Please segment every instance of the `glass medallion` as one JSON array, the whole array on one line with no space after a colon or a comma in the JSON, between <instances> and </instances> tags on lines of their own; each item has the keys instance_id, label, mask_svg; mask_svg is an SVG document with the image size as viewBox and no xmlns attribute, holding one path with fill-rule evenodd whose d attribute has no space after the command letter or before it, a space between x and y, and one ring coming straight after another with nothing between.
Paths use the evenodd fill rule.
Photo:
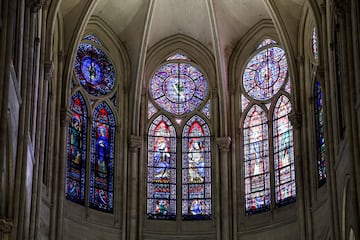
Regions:
<instances>
[{"instance_id":1,"label":"glass medallion","mask_svg":"<svg viewBox=\"0 0 360 240\"><path fill-rule=\"evenodd\" d=\"M115 82L115 71L113 66L110 60L102 50L90 44L85 43L81 43L79 46L75 61L74 66L75 73L80 83L88 93L94 96L103 96L111 92L114 86Z\"/></svg>"},{"instance_id":2,"label":"glass medallion","mask_svg":"<svg viewBox=\"0 0 360 240\"><path fill-rule=\"evenodd\" d=\"M266 39L262 41L261 44L256 48L259 49L265 46L272 44L277 44L276 41L275 41L271 39Z\"/></svg>"},{"instance_id":3,"label":"glass medallion","mask_svg":"<svg viewBox=\"0 0 360 240\"><path fill-rule=\"evenodd\" d=\"M150 92L151 96L160 107L169 112L177 115L181 115L195 110L207 96L208 88L207 81L202 73L195 67L186 63L167 63L158 69L153 76L150 82Z\"/></svg>"},{"instance_id":4,"label":"glass medallion","mask_svg":"<svg viewBox=\"0 0 360 240\"><path fill-rule=\"evenodd\" d=\"M244 88L248 95L257 100L267 100L274 96L279 90L282 86L287 76L288 68L285 52L279 47L271 47L261 51L251 58L247 65L243 75L243 84Z\"/></svg>"}]
</instances>

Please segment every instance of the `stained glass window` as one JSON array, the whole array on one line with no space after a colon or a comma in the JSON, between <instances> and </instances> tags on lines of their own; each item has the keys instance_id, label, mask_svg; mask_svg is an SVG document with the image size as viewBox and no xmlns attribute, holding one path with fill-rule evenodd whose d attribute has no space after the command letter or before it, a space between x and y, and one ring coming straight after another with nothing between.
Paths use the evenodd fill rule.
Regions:
<instances>
[{"instance_id":1,"label":"stained glass window","mask_svg":"<svg viewBox=\"0 0 360 240\"><path fill-rule=\"evenodd\" d=\"M67 165L66 188L66 198L77 203L84 204L85 194L84 195L85 183L85 164L86 160L87 132L87 112L86 105L84 99L81 94L78 92L72 96L70 104L70 108L73 114L70 121L68 129Z\"/></svg>"},{"instance_id":2,"label":"stained glass window","mask_svg":"<svg viewBox=\"0 0 360 240\"><path fill-rule=\"evenodd\" d=\"M88 40L93 42L99 45L102 45L101 41L93 34L89 34L87 35L82 39L84 40Z\"/></svg>"},{"instance_id":3,"label":"stained glass window","mask_svg":"<svg viewBox=\"0 0 360 240\"><path fill-rule=\"evenodd\" d=\"M182 142L182 219L210 219L211 215L211 164L210 131L208 126L204 120L200 117L195 115L188 121L184 127L182 137L183 135Z\"/></svg>"},{"instance_id":4,"label":"stained glass window","mask_svg":"<svg viewBox=\"0 0 360 240\"><path fill-rule=\"evenodd\" d=\"M148 103L148 119L149 119L158 111L150 101Z\"/></svg>"},{"instance_id":5,"label":"stained glass window","mask_svg":"<svg viewBox=\"0 0 360 240\"><path fill-rule=\"evenodd\" d=\"M203 101L207 97L208 89L207 80L201 71L196 67L187 63L168 63L161 66L152 77L150 81L150 94L153 99L160 107L169 112L178 115L188 113L196 109Z\"/></svg>"},{"instance_id":6,"label":"stained glass window","mask_svg":"<svg viewBox=\"0 0 360 240\"><path fill-rule=\"evenodd\" d=\"M244 124L244 157L245 179L245 187L246 215L250 215L256 213L266 211L270 209L270 184L269 161L269 154L268 131L267 117L261 107L254 105L247 114Z\"/></svg>"},{"instance_id":7,"label":"stained glass window","mask_svg":"<svg viewBox=\"0 0 360 240\"><path fill-rule=\"evenodd\" d=\"M147 191L147 217L153 219L169 219L176 220L176 133L172 123L168 118L163 115L159 115L150 125L148 133L148 168Z\"/></svg>"},{"instance_id":8,"label":"stained glass window","mask_svg":"<svg viewBox=\"0 0 360 240\"><path fill-rule=\"evenodd\" d=\"M296 195L295 176L294 153L293 129L288 116L291 111L291 104L288 98L283 95L278 99L275 108L273 118L273 129L274 159L275 183L275 200L276 206L282 206L294 201Z\"/></svg>"},{"instance_id":9,"label":"stained glass window","mask_svg":"<svg viewBox=\"0 0 360 240\"><path fill-rule=\"evenodd\" d=\"M321 186L326 183L327 174L326 167L325 143L324 130L324 118L323 101L323 97L320 82L316 81L315 84L314 90L315 106L315 112L316 140L317 158L318 176L319 186Z\"/></svg>"},{"instance_id":10,"label":"stained glass window","mask_svg":"<svg viewBox=\"0 0 360 240\"><path fill-rule=\"evenodd\" d=\"M256 48L259 49L265 46L273 44L277 44L276 41L275 41L271 39L267 39L263 40L259 46Z\"/></svg>"},{"instance_id":11,"label":"stained glass window","mask_svg":"<svg viewBox=\"0 0 360 240\"><path fill-rule=\"evenodd\" d=\"M167 61L174 60L184 60L191 61L190 58L189 58L186 56L182 54L178 53L177 53L172 56L168 58L167 57Z\"/></svg>"},{"instance_id":12,"label":"stained glass window","mask_svg":"<svg viewBox=\"0 0 360 240\"><path fill-rule=\"evenodd\" d=\"M211 115L210 108L211 110L211 106L210 99L206 104L201 111L203 113L210 119Z\"/></svg>"},{"instance_id":13,"label":"stained glass window","mask_svg":"<svg viewBox=\"0 0 360 240\"><path fill-rule=\"evenodd\" d=\"M312 37L312 49L313 55L315 60L317 60L319 55L318 43L317 30L315 26L313 26Z\"/></svg>"},{"instance_id":14,"label":"stained glass window","mask_svg":"<svg viewBox=\"0 0 360 240\"><path fill-rule=\"evenodd\" d=\"M105 102L102 102L96 107L94 111L92 127L91 150L90 191L90 197L89 206L106 212L113 212L113 174L114 170L115 144L115 120L113 112Z\"/></svg>"},{"instance_id":15,"label":"stained glass window","mask_svg":"<svg viewBox=\"0 0 360 240\"><path fill-rule=\"evenodd\" d=\"M250 102L242 93L241 97L242 111L243 112L246 108Z\"/></svg>"},{"instance_id":16,"label":"stained glass window","mask_svg":"<svg viewBox=\"0 0 360 240\"><path fill-rule=\"evenodd\" d=\"M279 90L283 84L286 79L287 75L287 62L286 58L285 53L280 47L273 46L260 51L254 56L250 60L247 65L243 75L243 83L244 89L249 96L257 100L265 100L269 99L275 95Z\"/></svg>"},{"instance_id":17,"label":"stained glass window","mask_svg":"<svg viewBox=\"0 0 360 240\"><path fill-rule=\"evenodd\" d=\"M78 80L80 83L88 93L94 96L103 96L111 92L114 86L115 82L115 73L113 65L110 60L103 51L99 48L93 45L86 43L81 43L78 48L78 49L74 65L74 70Z\"/></svg>"}]
</instances>

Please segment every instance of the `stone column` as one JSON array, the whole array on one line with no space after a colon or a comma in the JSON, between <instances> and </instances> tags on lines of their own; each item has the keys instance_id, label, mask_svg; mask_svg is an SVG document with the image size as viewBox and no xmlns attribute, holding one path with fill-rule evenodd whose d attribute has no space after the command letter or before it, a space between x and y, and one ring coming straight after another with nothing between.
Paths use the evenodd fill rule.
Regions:
<instances>
[{"instance_id":1,"label":"stone column","mask_svg":"<svg viewBox=\"0 0 360 240\"><path fill-rule=\"evenodd\" d=\"M220 188L218 192L220 195L220 216L218 216L219 221L216 223L220 225L220 232L221 230L220 239L225 240L231 239L231 232L230 225L231 227L231 222L229 207L229 203L231 200L229 193L229 179L230 175L229 166L229 154L231 142L231 137L222 137L216 139L216 142L220 151L219 159L220 177Z\"/></svg>"},{"instance_id":2,"label":"stone column","mask_svg":"<svg viewBox=\"0 0 360 240\"><path fill-rule=\"evenodd\" d=\"M138 240L138 230L139 216L143 217L139 215L138 201L139 202L138 196L139 188L139 163L138 165L139 159L139 149L141 148L142 140L141 136L131 135L129 140L130 160L130 178L129 183L127 187L128 191L128 207L124 210L129 213L127 221L127 228L123 230L127 232L127 239L132 240Z\"/></svg>"}]
</instances>

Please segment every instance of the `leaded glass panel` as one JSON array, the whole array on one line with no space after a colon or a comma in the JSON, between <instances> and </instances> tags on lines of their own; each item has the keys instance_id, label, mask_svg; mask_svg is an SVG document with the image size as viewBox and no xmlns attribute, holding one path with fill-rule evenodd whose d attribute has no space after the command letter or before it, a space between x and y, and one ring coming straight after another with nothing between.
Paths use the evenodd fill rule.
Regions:
<instances>
[{"instance_id":1,"label":"leaded glass panel","mask_svg":"<svg viewBox=\"0 0 360 240\"><path fill-rule=\"evenodd\" d=\"M151 219L165 219L176 220L176 134L174 126L168 118L163 115L159 115L150 125L148 133L148 162L147 166L148 171L147 184L147 216Z\"/></svg>"},{"instance_id":2,"label":"leaded glass panel","mask_svg":"<svg viewBox=\"0 0 360 240\"><path fill-rule=\"evenodd\" d=\"M167 57L167 61L174 60L184 60L191 61L190 58L189 58L186 56L182 54L178 53L177 53L173 55L168 58Z\"/></svg>"},{"instance_id":3,"label":"leaded glass panel","mask_svg":"<svg viewBox=\"0 0 360 240\"><path fill-rule=\"evenodd\" d=\"M312 37L312 48L313 56L315 60L318 60L319 54L318 41L317 30L315 26L313 26Z\"/></svg>"},{"instance_id":4,"label":"leaded glass panel","mask_svg":"<svg viewBox=\"0 0 360 240\"><path fill-rule=\"evenodd\" d=\"M294 151L293 128L289 119L289 114L292 108L289 100L286 96L282 95L278 100L275 107L273 118L273 134L274 136L273 140L274 148L274 161L275 183L275 200L276 206L282 206L294 201L296 197L295 174L294 155Z\"/></svg>"},{"instance_id":5,"label":"leaded glass panel","mask_svg":"<svg viewBox=\"0 0 360 240\"><path fill-rule=\"evenodd\" d=\"M153 76L150 81L150 94L153 99L160 107L169 112L178 115L188 113L196 109L203 101L207 97L208 89L207 81L204 76L198 68L187 63L167 63L160 67Z\"/></svg>"},{"instance_id":6,"label":"leaded glass panel","mask_svg":"<svg viewBox=\"0 0 360 240\"><path fill-rule=\"evenodd\" d=\"M115 118L109 106L104 101L95 108L92 126L91 151L90 185L90 197L89 206L93 208L107 212L113 212L113 176L114 168L115 146Z\"/></svg>"},{"instance_id":7,"label":"leaded glass panel","mask_svg":"<svg viewBox=\"0 0 360 240\"><path fill-rule=\"evenodd\" d=\"M88 40L93 42L101 46L102 44L100 40L93 34L89 34L87 35L82 39L84 40Z\"/></svg>"},{"instance_id":8,"label":"leaded glass panel","mask_svg":"<svg viewBox=\"0 0 360 240\"><path fill-rule=\"evenodd\" d=\"M271 39L266 39L262 41L261 44L256 48L259 49L268 45L275 44L277 44L276 41L275 41Z\"/></svg>"},{"instance_id":9,"label":"leaded glass panel","mask_svg":"<svg viewBox=\"0 0 360 240\"><path fill-rule=\"evenodd\" d=\"M287 75L287 70L288 68L285 53L280 47L269 47L259 52L253 57L249 61L243 75L243 83L244 89L249 96L257 100L267 100L274 96L279 90L282 86L286 79Z\"/></svg>"},{"instance_id":10,"label":"leaded glass panel","mask_svg":"<svg viewBox=\"0 0 360 240\"><path fill-rule=\"evenodd\" d=\"M85 196L85 164L86 160L87 132L87 113L86 104L81 94L78 92L72 96L70 104L70 108L73 113L68 129L67 163L66 180L66 197L67 199L77 203L84 204Z\"/></svg>"},{"instance_id":11,"label":"leaded glass panel","mask_svg":"<svg viewBox=\"0 0 360 240\"><path fill-rule=\"evenodd\" d=\"M74 65L74 70L78 80L80 83L88 93L94 96L103 96L111 92L115 84L115 71L112 63L103 51L99 48L93 45L86 43L81 43L78 48L78 49Z\"/></svg>"},{"instance_id":12,"label":"leaded glass panel","mask_svg":"<svg viewBox=\"0 0 360 240\"><path fill-rule=\"evenodd\" d=\"M315 104L315 110L316 142L317 160L318 174L318 178L319 186L321 186L326 183L327 176L326 165L326 156L325 152L326 144L325 146L324 127L324 119L323 100L323 96L321 87L320 82L316 81L315 84L314 92Z\"/></svg>"},{"instance_id":13,"label":"leaded glass panel","mask_svg":"<svg viewBox=\"0 0 360 240\"><path fill-rule=\"evenodd\" d=\"M204 120L200 117L195 115L188 121L184 127L182 136L182 218L190 220L201 219L211 219L211 154L210 131L208 126Z\"/></svg>"},{"instance_id":14,"label":"leaded glass panel","mask_svg":"<svg viewBox=\"0 0 360 240\"><path fill-rule=\"evenodd\" d=\"M244 157L245 179L245 200L246 202L245 207L246 215L262 212L270 209L270 184L269 161L268 129L267 119L265 113L260 106L254 105L249 111L244 122Z\"/></svg>"}]
</instances>

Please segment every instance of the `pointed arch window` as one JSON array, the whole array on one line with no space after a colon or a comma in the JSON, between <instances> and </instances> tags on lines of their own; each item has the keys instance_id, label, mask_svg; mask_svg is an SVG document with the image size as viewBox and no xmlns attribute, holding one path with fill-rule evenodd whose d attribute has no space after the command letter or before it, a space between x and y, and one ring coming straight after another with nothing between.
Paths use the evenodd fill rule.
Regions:
<instances>
[{"instance_id":1,"label":"pointed arch window","mask_svg":"<svg viewBox=\"0 0 360 240\"><path fill-rule=\"evenodd\" d=\"M254 105L247 114L244 123L244 157L245 179L245 188L246 214L251 214L268 210L270 207L270 184L269 161L268 125L265 113L258 105Z\"/></svg>"},{"instance_id":2,"label":"pointed arch window","mask_svg":"<svg viewBox=\"0 0 360 240\"><path fill-rule=\"evenodd\" d=\"M84 204L85 196L85 167L87 148L86 150L87 142L87 110L85 101L81 93L77 92L71 97L70 108L72 115L68 129L68 155L67 159L66 194L66 198L77 203Z\"/></svg>"},{"instance_id":3,"label":"pointed arch window","mask_svg":"<svg viewBox=\"0 0 360 240\"><path fill-rule=\"evenodd\" d=\"M109 212L112 212L113 208L113 169L114 163L115 129L115 118L109 106L104 101L95 108L93 120L92 124L91 153L90 182L90 207Z\"/></svg>"},{"instance_id":4,"label":"pointed arch window","mask_svg":"<svg viewBox=\"0 0 360 240\"><path fill-rule=\"evenodd\" d=\"M327 177L326 162L326 155L325 151L326 145L325 145L324 122L324 118L323 99L323 95L321 85L319 81L316 81L314 86L315 112L316 145L317 159L318 181L319 186L325 185Z\"/></svg>"},{"instance_id":5,"label":"pointed arch window","mask_svg":"<svg viewBox=\"0 0 360 240\"><path fill-rule=\"evenodd\" d=\"M74 69L74 78L71 85L72 91L75 92L72 97L70 103L70 109L73 114L69 127L68 142L68 151L66 191L66 198L77 203L83 204L88 201L86 205L97 210L113 213L114 184L116 117L116 113L117 89L118 83L116 82L115 69L108 54L101 41L94 34L89 34L83 38L79 45L73 67Z\"/></svg>"},{"instance_id":6,"label":"pointed arch window","mask_svg":"<svg viewBox=\"0 0 360 240\"><path fill-rule=\"evenodd\" d=\"M245 214L248 215L268 211L273 207L279 207L294 201L296 197L294 156L293 129L289 119L289 115L291 111L291 103L290 99L291 89L291 85L288 72L288 66L285 51L273 40L267 39L262 42L249 60L243 73L242 82L241 108L244 115L241 125L242 126L243 146L244 177L245 205Z\"/></svg>"},{"instance_id":7,"label":"pointed arch window","mask_svg":"<svg viewBox=\"0 0 360 240\"><path fill-rule=\"evenodd\" d=\"M177 53L165 59L164 63L155 72L149 82L150 100L149 98L147 116L150 121L148 131L147 200L147 216L151 219L165 219L176 220L180 211L182 220L199 220L210 219L212 213L211 180L211 137L209 124L211 113L211 103L209 97L207 79L196 63L184 54ZM177 206L181 206L181 210L177 210Z\"/></svg>"}]
</instances>

